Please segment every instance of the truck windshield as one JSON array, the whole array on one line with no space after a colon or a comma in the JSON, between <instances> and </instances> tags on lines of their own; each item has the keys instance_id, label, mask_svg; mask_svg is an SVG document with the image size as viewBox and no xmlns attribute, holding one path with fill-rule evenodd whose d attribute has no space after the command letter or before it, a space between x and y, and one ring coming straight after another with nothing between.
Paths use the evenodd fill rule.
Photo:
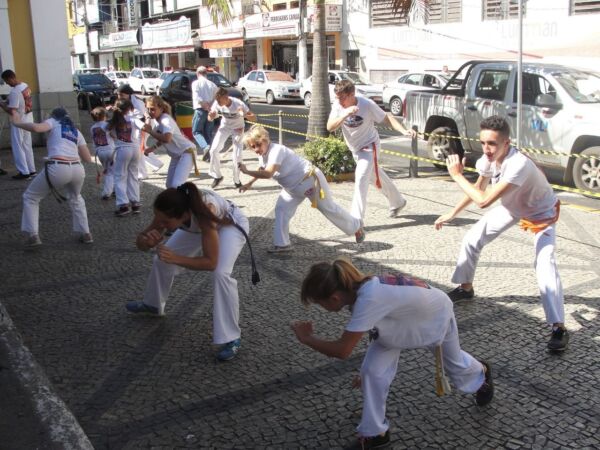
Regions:
<instances>
[{"instance_id":1,"label":"truck windshield","mask_svg":"<svg viewBox=\"0 0 600 450\"><path fill-rule=\"evenodd\" d=\"M600 74L590 72L576 71L553 72L553 76L574 100L579 103L600 103Z\"/></svg>"}]
</instances>

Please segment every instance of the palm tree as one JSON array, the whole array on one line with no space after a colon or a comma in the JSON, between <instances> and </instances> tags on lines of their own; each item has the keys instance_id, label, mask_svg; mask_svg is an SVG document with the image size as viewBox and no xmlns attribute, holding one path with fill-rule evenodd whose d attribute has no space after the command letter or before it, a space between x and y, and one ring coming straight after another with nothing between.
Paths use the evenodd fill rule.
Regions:
<instances>
[{"instance_id":1,"label":"palm tree","mask_svg":"<svg viewBox=\"0 0 600 450\"><path fill-rule=\"evenodd\" d=\"M232 18L232 11L233 9L230 0L203 0L202 4L208 9L210 15L213 22L216 26L223 25L230 25Z\"/></svg>"}]
</instances>

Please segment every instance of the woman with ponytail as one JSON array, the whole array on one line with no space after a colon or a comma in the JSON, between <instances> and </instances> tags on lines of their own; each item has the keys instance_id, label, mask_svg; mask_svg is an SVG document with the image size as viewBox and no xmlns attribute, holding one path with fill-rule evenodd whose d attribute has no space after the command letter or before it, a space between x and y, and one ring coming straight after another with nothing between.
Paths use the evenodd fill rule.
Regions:
<instances>
[{"instance_id":1,"label":"woman with ponytail","mask_svg":"<svg viewBox=\"0 0 600 450\"><path fill-rule=\"evenodd\" d=\"M213 342L220 347L217 358L222 361L233 359L240 347L239 308L239 297L236 280L231 276L234 265L245 243L249 227L248 221L239 208L212 191L200 190L190 181L176 188L169 188L160 193L154 201L154 218L151 224L137 236L136 245L141 250L147 251L156 247L156 252L143 300L128 302L125 308L132 313L141 313L156 316L163 316L170 289L175 276L186 269L212 272L214 296L213 309ZM172 236L165 242L164 238L166 232L173 232Z\"/></svg>"}]
</instances>

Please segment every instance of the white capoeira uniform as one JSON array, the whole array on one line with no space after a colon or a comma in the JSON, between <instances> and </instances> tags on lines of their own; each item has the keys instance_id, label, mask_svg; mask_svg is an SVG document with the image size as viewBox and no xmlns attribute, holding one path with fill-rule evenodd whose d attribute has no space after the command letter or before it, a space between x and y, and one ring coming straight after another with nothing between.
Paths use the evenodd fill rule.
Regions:
<instances>
[{"instance_id":1,"label":"white capoeira uniform","mask_svg":"<svg viewBox=\"0 0 600 450\"><path fill-rule=\"evenodd\" d=\"M220 152L223 148L229 136L232 138L233 150L232 160L233 164L233 180L235 184L240 183L240 172L238 164L242 162L242 155L243 147L242 140L244 129L244 116L249 110L246 104L236 98L230 98L231 106L220 106L217 101L213 102L210 112L216 112L222 117L220 126L215 135L210 150L210 164L208 174L214 178L222 178L220 166Z\"/></svg>"},{"instance_id":2,"label":"white capoeira uniform","mask_svg":"<svg viewBox=\"0 0 600 450\"><path fill-rule=\"evenodd\" d=\"M273 179L281 185L282 189L276 202L273 244L279 247L284 247L290 245L289 230L289 224L299 205L306 199L311 200L316 207L326 218L347 235L353 235L361 226L361 220L351 215L334 201L327 181L320 169L312 166L310 162L302 158L290 149L282 145L271 143L266 154L258 157L263 168L273 165L280 165L278 171L273 174ZM324 198L321 198L319 189L323 190Z\"/></svg>"},{"instance_id":3,"label":"white capoeira uniform","mask_svg":"<svg viewBox=\"0 0 600 450\"><path fill-rule=\"evenodd\" d=\"M82 134L75 128L66 124L62 124L57 120L50 118L44 122L52 127L47 136L47 144L48 156L45 162L45 167L33 180L23 195L23 209L21 230L31 235L37 235L39 231L39 204L41 200L51 193L51 188L48 183L49 179L53 189L66 198L72 213L72 221L73 231L83 234L89 233L88 219L85 202L81 194L81 190L85 179L85 171L80 161L78 147L86 144Z\"/></svg>"},{"instance_id":4,"label":"white capoeira uniform","mask_svg":"<svg viewBox=\"0 0 600 450\"><path fill-rule=\"evenodd\" d=\"M115 148L114 141L107 128L108 122L104 121L94 122L90 130L95 149L95 153L103 168L103 183L102 196L104 197L112 195L114 188L114 166Z\"/></svg>"},{"instance_id":5,"label":"white capoeira uniform","mask_svg":"<svg viewBox=\"0 0 600 450\"><path fill-rule=\"evenodd\" d=\"M403 349L427 348L433 352L436 346L441 346L443 363L446 373L456 388L465 393L475 393L484 383L484 366L468 353L461 350L456 322L451 301L445 293L438 289L429 286L423 281L403 275L389 275L380 277L374 277L362 284L357 293L357 299L351 310L352 316L345 329L351 332L369 332L372 338L361 367L361 377L363 397L363 411L361 421L356 431L362 436L375 436L386 432L390 426L386 417L386 402L390 386L396 374L400 354Z\"/></svg>"},{"instance_id":6,"label":"white capoeira uniform","mask_svg":"<svg viewBox=\"0 0 600 450\"><path fill-rule=\"evenodd\" d=\"M117 207L139 204L140 200L140 192L138 178L138 170L140 158L139 144L139 132L145 123L131 115L125 115L125 121L126 123L123 129L116 128L111 130L115 145L114 182Z\"/></svg>"},{"instance_id":7,"label":"white capoeira uniform","mask_svg":"<svg viewBox=\"0 0 600 450\"><path fill-rule=\"evenodd\" d=\"M235 262L246 242L245 237L234 225L220 225L218 230L219 240L219 250L217 266L212 274L214 295L213 312L213 344L223 344L239 338L241 334L239 323L239 295L236 280L231 276ZM184 271L183 267L162 262L158 257L154 255L153 264L146 287L143 303L157 308L160 315L164 314L165 306L174 277ZM189 226L178 229L169 239L165 245L176 254L192 257L199 256L202 252L202 235L193 215ZM221 218L228 216L249 234L249 224L248 220L239 208L211 191L200 190L205 203L214 205L216 209L216 215Z\"/></svg>"},{"instance_id":8,"label":"white capoeira uniform","mask_svg":"<svg viewBox=\"0 0 600 450\"><path fill-rule=\"evenodd\" d=\"M16 169L21 173L25 175L36 172L32 144L32 138L30 132L19 128L11 124L11 142L12 152ZM20 118L20 122L27 123L33 123L31 91L26 83L22 82L11 88L8 98L7 106L17 111Z\"/></svg>"},{"instance_id":9,"label":"white capoeira uniform","mask_svg":"<svg viewBox=\"0 0 600 450\"><path fill-rule=\"evenodd\" d=\"M169 165L166 183L167 188L176 187L186 182L193 167L195 167L195 144L185 137L178 126L175 120L168 114L164 113L159 117L157 126L154 130L159 133L163 134L172 133L172 140L168 143L162 143L171 159Z\"/></svg>"},{"instance_id":10,"label":"white capoeira uniform","mask_svg":"<svg viewBox=\"0 0 600 450\"><path fill-rule=\"evenodd\" d=\"M521 219L525 219L542 223L557 216L557 198L544 175L534 162L515 148L511 148L500 166L487 160L484 154L475 164L480 176L490 178L492 184L505 181L513 185L501 198L501 204L488 212L470 229L464 237L452 281L459 284L473 282L476 268L483 247ZM556 223L550 223L547 227L536 233L534 239L536 255L534 263L542 302L547 322L551 324L564 322L564 302L562 286L555 258L556 236Z\"/></svg>"},{"instance_id":11,"label":"white capoeira uniform","mask_svg":"<svg viewBox=\"0 0 600 450\"><path fill-rule=\"evenodd\" d=\"M131 95L130 100L134 108L132 113L133 117L142 121L146 121L145 120L146 109L144 101L140 99L135 95ZM141 180L148 178L148 172L146 164L146 158L141 151L141 146L140 151L142 154L138 163L138 179ZM136 140L141 144L143 138L145 143L146 135L141 130L136 128L134 131Z\"/></svg>"},{"instance_id":12,"label":"white capoeira uniform","mask_svg":"<svg viewBox=\"0 0 600 450\"><path fill-rule=\"evenodd\" d=\"M375 124L383 121L387 114L372 100L356 95L358 112L346 118L342 125L342 133L346 143L352 153L356 163L355 176L355 185L351 212L353 216L363 219L366 211L366 201L369 184L375 184L377 179L375 168L375 158L374 151L379 155L380 147L380 139ZM381 184L381 191L388 201L390 211L403 206L407 202L381 166L377 165L378 173ZM330 115L329 120L339 118L343 113L344 109L338 101L334 101Z\"/></svg>"}]
</instances>

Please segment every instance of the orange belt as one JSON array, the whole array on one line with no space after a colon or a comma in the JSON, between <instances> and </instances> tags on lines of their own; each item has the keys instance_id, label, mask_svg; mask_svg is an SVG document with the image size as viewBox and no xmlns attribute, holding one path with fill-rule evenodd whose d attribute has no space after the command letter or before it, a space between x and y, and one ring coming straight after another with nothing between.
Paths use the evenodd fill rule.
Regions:
<instances>
[{"instance_id":1,"label":"orange belt","mask_svg":"<svg viewBox=\"0 0 600 450\"><path fill-rule=\"evenodd\" d=\"M557 222L559 218L560 212L560 200L557 200L555 205L556 213L552 218L540 220L531 220L523 218L519 222L519 226L525 231L530 231L536 234L544 230L549 226Z\"/></svg>"},{"instance_id":2,"label":"orange belt","mask_svg":"<svg viewBox=\"0 0 600 450\"><path fill-rule=\"evenodd\" d=\"M375 144L376 143L372 143L373 155L374 163L374 167L376 178L375 185L377 189L381 189L382 187L379 175L378 165L377 154L377 148Z\"/></svg>"}]
</instances>

